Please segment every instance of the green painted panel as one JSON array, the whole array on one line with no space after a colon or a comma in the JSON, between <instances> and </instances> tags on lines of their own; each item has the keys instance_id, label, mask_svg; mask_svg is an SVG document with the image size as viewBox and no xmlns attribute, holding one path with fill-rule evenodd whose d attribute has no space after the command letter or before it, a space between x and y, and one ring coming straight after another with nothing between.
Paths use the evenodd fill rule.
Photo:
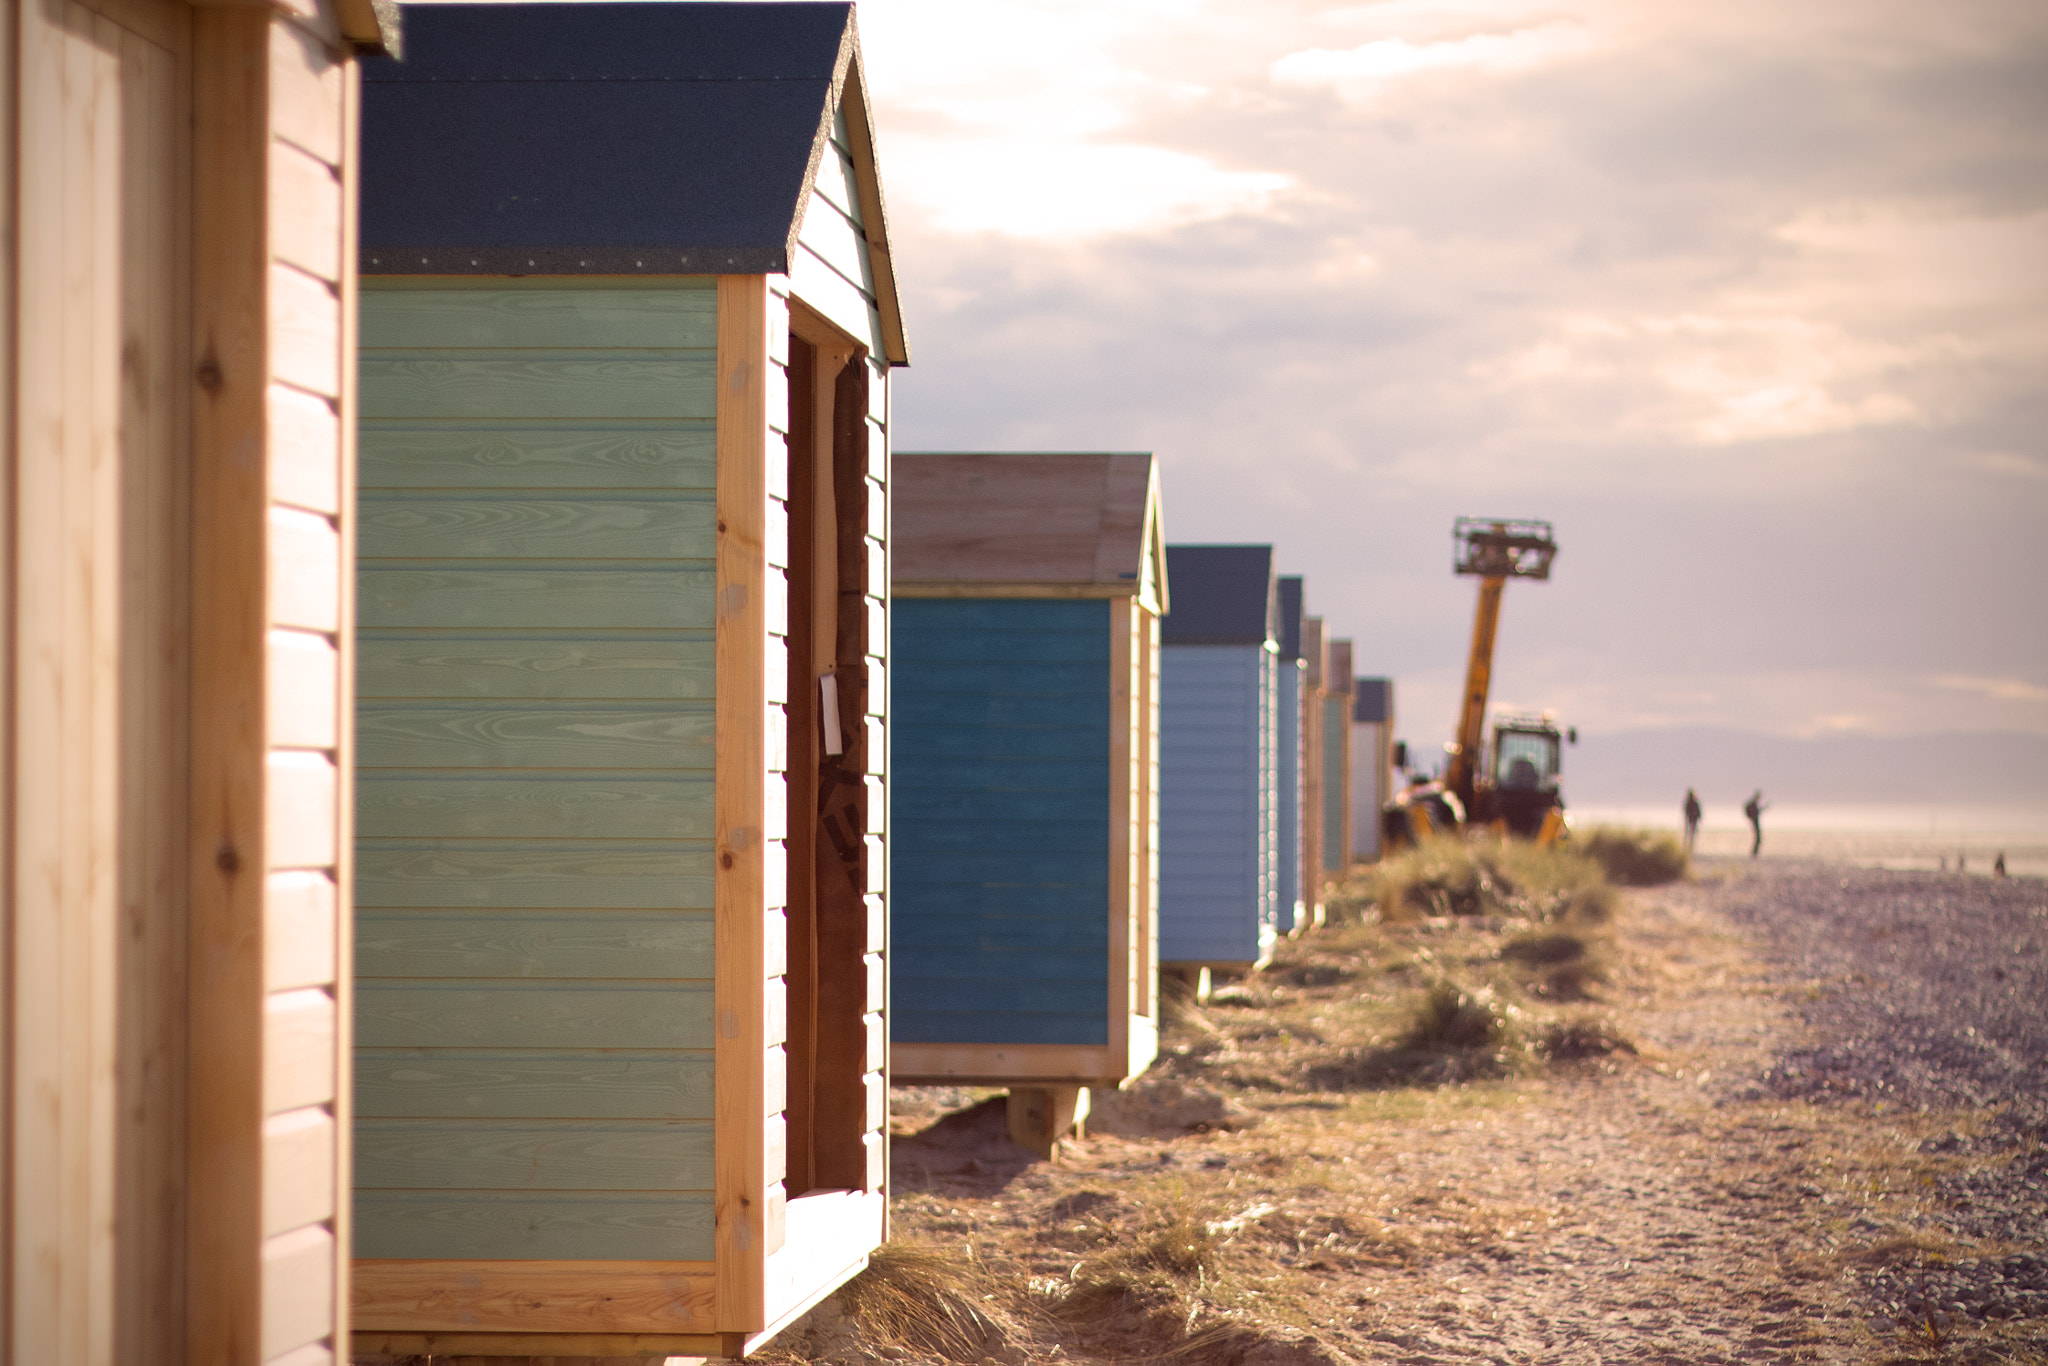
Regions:
<instances>
[{"instance_id":1,"label":"green painted panel","mask_svg":"<svg viewBox=\"0 0 2048 1366\"><path fill-rule=\"evenodd\" d=\"M532 353L485 358L445 353L365 354L360 363L359 403L362 415L371 418L649 418L654 419L715 418L715 355L708 351L651 356L646 353Z\"/></svg>"},{"instance_id":2,"label":"green painted panel","mask_svg":"<svg viewBox=\"0 0 2048 1366\"><path fill-rule=\"evenodd\" d=\"M712 1256L713 1196L654 1192L607 1196L578 1192L481 1192L470 1194L358 1190L354 1204L354 1256L369 1258L560 1260L709 1260Z\"/></svg>"},{"instance_id":3,"label":"green painted panel","mask_svg":"<svg viewBox=\"0 0 2048 1366\"><path fill-rule=\"evenodd\" d=\"M715 641L709 633L691 636L675 633L601 637L563 634L465 632L460 635L359 632L356 640L358 695L365 698L590 699L713 699L715 695Z\"/></svg>"},{"instance_id":4,"label":"green painted panel","mask_svg":"<svg viewBox=\"0 0 2048 1366\"><path fill-rule=\"evenodd\" d=\"M673 769L712 770L714 711L711 702L597 703L566 701L427 704L371 701L359 705L357 716L357 763L360 768L393 767Z\"/></svg>"},{"instance_id":5,"label":"green painted panel","mask_svg":"<svg viewBox=\"0 0 2048 1366\"><path fill-rule=\"evenodd\" d=\"M359 575L358 616L362 627L485 628L551 627L614 628L713 628L714 571L708 566L620 568L587 566L465 568L458 570L413 564L402 567L366 566Z\"/></svg>"},{"instance_id":6,"label":"green painted panel","mask_svg":"<svg viewBox=\"0 0 2048 1366\"><path fill-rule=\"evenodd\" d=\"M365 495L359 502L359 554L365 558L518 559L711 559L715 556L717 519L714 495L708 492L628 497L599 495L536 497L526 493L492 495L470 492L410 490L396 496Z\"/></svg>"},{"instance_id":7,"label":"green painted panel","mask_svg":"<svg viewBox=\"0 0 2048 1366\"><path fill-rule=\"evenodd\" d=\"M493 978L712 979L714 947L712 912L630 912L411 909L362 911L355 917L355 958L357 975L367 978Z\"/></svg>"},{"instance_id":8,"label":"green painted panel","mask_svg":"<svg viewBox=\"0 0 2048 1366\"><path fill-rule=\"evenodd\" d=\"M494 841L463 843L367 839L357 840L356 901L359 907L425 907L644 909L708 909L712 903L713 857L709 845L604 841L516 844Z\"/></svg>"},{"instance_id":9,"label":"green painted panel","mask_svg":"<svg viewBox=\"0 0 2048 1366\"><path fill-rule=\"evenodd\" d=\"M712 1045L713 988L709 982L643 983L566 981L398 980L359 977L356 985L355 1038L365 1047L638 1048L706 1048Z\"/></svg>"},{"instance_id":10,"label":"green painted panel","mask_svg":"<svg viewBox=\"0 0 2048 1366\"><path fill-rule=\"evenodd\" d=\"M472 838L593 838L710 840L714 835L712 774L649 778L645 773L576 775L518 772L484 775L377 769L357 773L356 830L363 837Z\"/></svg>"},{"instance_id":11,"label":"green painted panel","mask_svg":"<svg viewBox=\"0 0 2048 1366\"><path fill-rule=\"evenodd\" d=\"M448 1050L358 1049L355 1058L353 1108L357 1115L402 1118L712 1118L714 1106L714 1062L710 1051L652 1053L611 1050L597 1054L545 1053L476 1049Z\"/></svg>"},{"instance_id":12,"label":"green painted panel","mask_svg":"<svg viewBox=\"0 0 2048 1366\"><path fill-rule=\"evenodd\" d=\"M365 421L358 430L359 486L366 490L385 488L563 488L712 489L715 485L715 428L709 420L660 426L644 423L566 428L555 424L421 425Z\"/></svg>"},{"instance_id":13,"label":"green painted panel","mask_svg":"<svg viewBox=\"0 0 2048 1366\"><path fill-rule=\"evenodd\" d=\"M416 1190L612 1190L709 1191L713 1189L713 1135L706 1122L649 1121L608 1123L462 1120L458 1123L372 1119L357 1124L354 1139L354 1166L356 1187Z\"/></svg>"},{"instance_id":14,"label":"green painted panel","mask_svg":"<svg viewBox=\"0 0 2048 1366\"><path fill-rule=\"evenodd\" d=\"M481 349L539 347L666 348L715 346L716 284L650 289L588 288L529 289L380 290L366 284L360 293L360 347Z\"/></svg>"}]
</instances>

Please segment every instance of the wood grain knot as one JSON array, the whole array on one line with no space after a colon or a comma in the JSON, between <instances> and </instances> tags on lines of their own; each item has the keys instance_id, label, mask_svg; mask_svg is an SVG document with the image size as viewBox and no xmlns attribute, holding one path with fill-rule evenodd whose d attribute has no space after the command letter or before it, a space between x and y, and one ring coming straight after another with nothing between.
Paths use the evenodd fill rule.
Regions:
<instances>
[{"instance_id":1,"label":"wood grain knot","mask_svg":"<svg viewBox=\"0 0 2048 1366\"><path fill-rule=\"evenodd\" d=\"M240 870L240 855L231 842L223 841L217 853L215 861L217 868L224 873L233 875Z\"/></svg>"},{"instance_id":2,"label":"wood grain knot","mask_svg":"<svg viewBox=\"0 0 2048 1366\"><path fill-rule=\"evenodd\" d=\"M221 367L216 358L210 353L200 361L195 371L195 378L200 387L209 395L217 395L224 382L224 375Z\"/></svg>"}]
</instances>

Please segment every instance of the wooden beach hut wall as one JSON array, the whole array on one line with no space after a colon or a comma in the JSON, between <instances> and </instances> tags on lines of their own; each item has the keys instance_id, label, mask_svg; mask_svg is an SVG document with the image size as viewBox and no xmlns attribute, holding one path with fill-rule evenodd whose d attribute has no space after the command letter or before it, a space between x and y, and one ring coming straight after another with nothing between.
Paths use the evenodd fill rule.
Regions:
<instances>
[{"instance_id":1,"label":"wooden beach hut wall","mask_svg":"<svg viewBox=\"0 0 2048 1366\"><path fill-rule=\"evenodd\" d=\"M886 1232L886 572L889 368L905 361L851 6L846 4L427 5L413 10L408 60L367 70L364 133L354 1322L359 1350L438 1355L739 1355L861 1269Z\"/></svg>"},{"instance_id":2,"label":"wooden beach hut wall","mask_svg":"<svg viewBox=\"0 0 2048 1366\"><path fill-rule=\"evenodd\" d=\"M893 848L892 1075L899 1081L1010 1086L1013 1135L1044 1150L1073 1120L1080 1087L1120 1084L1143 1071L1157 1053L1157 775L1159 619L1169 603L1157 469L1149 453L898 453L895 468L892 608L897 837Z\"/></svg>"},{"instance_id":3,"label":"wooden beach hut wall","mask_svg":"<svg viewBox=\"0 0 2048 1366\"><path fill-rule=\"evenodd\" d=\"M1284 576L1277 580L1278 604L1276 686L1276 788L1278 808L1278 901L1283 929L1291 933L1306 929L1315 921L1304 879L1304 729L1305 668L1302 653L1303 581L1300 576Z\"/></svg>"},{"instance_id":4,"label":"wooden beach hut wall","mask_svg":"<svg viewBox=\"0 0 2048 1366\"><path fill-rule=\"evenodd\" d=\"M26 1366L332 1361L344 1354L335 1316L345 1297L346 941L339 912L346 885L347 484L356 50L384 41L368 4L190 5L174 0L7 4L0 53L5 270L0 270L0 463L0 588L6 619L4 836L8 855L0 938L0 1305L0 1359Z\"/></svg>"},{"instance_id":5,"label":"wooden beach hut wall","mask_svg":"<svg viewBox=\"0 0 2048 1366\"><path fill-rule=\"evenodd\" d=\"M1270 545L1188 545L1168 547L1168 574L1174 586L1173 608L1162 627L1161 721L1160 948L1162 967L1198 987L1211 971L1240 974L1264 963L1281 933L1277 775L1278 699L1277 639L1278 601Z\"/></svg>"},{"instance_id":6,"label":"wooden beach hut wall","mask_svg":"<svg viewBox=\"0 0 2048 1366\"><path fill-rule=\"evenodd\" d=\"M1351 817L1353 855L1359 861L1377 861L1383 855L1383 811L1392 798L1393 680L1381 677L1355 679L1351 718L1352 778Z\"/></svg>"},{"instance_id":7,"label":"wooden beach hut wall","mask_svg":"<svg viewBox=\"0 0 2048 1366\"><path fill-rule=\"evenodd\" d=\"M1322 865L1324 781L1324 759L1323 726L1325 665L1328 651L1323 618L1304 615L1302 623L1302 642L1304 683L1301 713L1304 757L1302 882L1314 919L1321 924L1325 899L1325 877Z\"/></svg>"},{"instance_id":8,"label":"wooden beach hut wall","mask_svg":"<svg viewBox=\"0 0 2048 1366\"><path fill-rule=\"evenodd\" d=\"M1350 719L1353 703L1353 642L1346 640L1331 640L1326 657L1322 727L1323 753L1323 873L1329 879L1342 878L1354 862L1352 843L1352 732Z\"/></svg>"}]
</instances>

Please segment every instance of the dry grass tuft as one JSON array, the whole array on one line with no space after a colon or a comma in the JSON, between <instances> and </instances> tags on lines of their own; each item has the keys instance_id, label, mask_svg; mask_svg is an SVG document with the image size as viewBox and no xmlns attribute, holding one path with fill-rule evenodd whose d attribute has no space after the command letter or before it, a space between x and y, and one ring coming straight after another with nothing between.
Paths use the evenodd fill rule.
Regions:
<instances>
[{"instance_id":1,"label":"dry grass tuft","mask_svg":"<svg viewBox=\"0 0 2048 1366\"><path fill-rule=\"evenodd\" d=\"M1437 917L1497 917L1586 924L1604 924L1614 916L1614 894L1597 862L1564 846L1544 849L1523 841L1432 839L1377 866L1366 881L1381 921L1396 924Z\"/></svg>"},{"instance_id":2,"label":"dry grass tuft","mask_svg":"<svg viewBox=\"0 0 2048 1366\"><path fill-rule=\"evenodd\" d=\"M1634 1055L1639 1051L1634 1042L1623 1033L1614 1021L1598 1016L1584 1015L1556 1020L1546 1024L1538 1034L1535 1047L1540 1055L1553 1062L1567 1062L1609 1057L1618 1053Z\"/></svg>"},{"instance_id":3,"label":"dry grass tuft","mask_svg":"<svg viewBox=\"0 0 2048 1366\"><path fill-rule=\"evenodd\" d=\"M1676 836L1663 832L1613 827L1596 827L1583 836L1574 836L1571 843L1600 865L1609 881L1619 886L1632 887L1660 886L1683 880L1688 875L1689 863L1683 847Z\"/></svg>"},{"instance_id":4,"label":"dry grass tuft","mask_svg":"<svg viewBox=\"0 0 2048 1366\"><path fill-rule=\"evenodd\" d=\"M1508 939L1500 948L1500 957L1521 969L1526 978L1525 988L1531 996L1555 1002L1572 1002L1593 999L1595 987L1606 985L1611 979L1603 944L1584 931L1557 930L1526 933Z\"/></svg>"},{"instance_id":5,"label":"dry grass tuft","mask_svg":"<svg viewBox=\"0 0 2048 1366\"><path fill-rule=\"evenodd\" d=\"M992 1291L982 1267L957 1252L934 1245L893 1241L872 1254L868 1268L837 1292L841 1310L875 1342L935 1355L945 1360L970 1364L1007 1354L1011 1337L1009 1327L992 1312Z\"/></svg>"},{"instance_id":6,"label":"dry grass tuft","mask_svg":"<svg viewBox=\"0 0 2048 1366\"><path fill-rule=\"evenodd\" d=\"M1439 1086L1506 1076L1522 1069L1528 1053L1522 1012L1489 987L1469 988L1441 978L1423 993L1412 1009L1407 1024L1390 1045L1360 1049L1308 1069L1307 1080L1318 1089L1334 1091L1377 1089L1399 1086Z\"/></svg>"}]
</instances>

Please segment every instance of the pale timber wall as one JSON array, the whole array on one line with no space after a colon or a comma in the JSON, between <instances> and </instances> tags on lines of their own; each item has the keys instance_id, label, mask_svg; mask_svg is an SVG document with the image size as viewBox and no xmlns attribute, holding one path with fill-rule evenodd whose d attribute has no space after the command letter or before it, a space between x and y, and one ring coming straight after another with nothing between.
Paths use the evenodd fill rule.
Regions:
<instances>
[{"instance_id":1,"label":"pale timber wall","mask_svg":"<svg viewBox=\"0 0 2048 1366\"><path fill-rule=\"evenodd\" d=\"M353 76L329 10L200 9L155 0L98 0L92 5L9 4L4 64L14 96L9 363L19 404L7 423L9 650L7 1185L4 1360L21 1363L333 1361L344 1276L339 1188L345 944L337 919L347 727L338 709L347 667L346 509Z\"/></svg>"}]
</instances>

